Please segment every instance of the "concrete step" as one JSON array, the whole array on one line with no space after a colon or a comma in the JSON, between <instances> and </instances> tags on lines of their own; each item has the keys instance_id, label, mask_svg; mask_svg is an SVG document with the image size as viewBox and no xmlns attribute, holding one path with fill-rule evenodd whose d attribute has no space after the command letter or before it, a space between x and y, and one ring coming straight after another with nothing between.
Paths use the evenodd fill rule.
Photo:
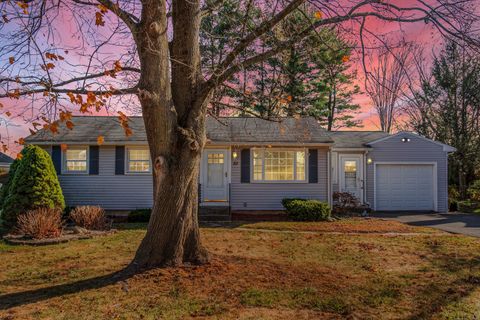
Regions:
<instances>
[{"instance_id":1,"label":"concrete step","mask_svg":"<svg viewBox=\"0 0 480 320\"><path fill-rule=\"evenodd\" d=\"M199 210L199 220L202 221L229 221L231 220L230 209L229 207L220 206L218 207L200 207Z\"/></svg>"}]
</instances>

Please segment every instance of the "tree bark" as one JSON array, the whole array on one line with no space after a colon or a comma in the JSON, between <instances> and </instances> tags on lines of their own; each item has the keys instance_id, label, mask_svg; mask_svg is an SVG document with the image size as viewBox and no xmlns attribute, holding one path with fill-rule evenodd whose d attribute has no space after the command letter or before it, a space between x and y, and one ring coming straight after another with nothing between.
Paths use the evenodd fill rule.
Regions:
<instances>
[{"instance_id":1,"label":"tree bark","mask_svg":"<svg viewBox=\"0 0 480 320\"><path fill-rule=\"evenodd\" d=\"M202 82L200 69L199 28L200 2L195 0L175 1L172 7L174 37L169 45L167 32L166 1L145 0L142 12L142 20L138 27L138 34L134 36L137 44L142 73L140 78L138 95L141 105L153 168L153 207L146 234L140 245L132 262L126 270L130 272L164 266L175 266L185 264L200 264L208 261L208 254L201 244L198 220L198 180L200 156L206 141L205 126L205 117L208 103L212 93Z\"/></svg>"}]
</instances>

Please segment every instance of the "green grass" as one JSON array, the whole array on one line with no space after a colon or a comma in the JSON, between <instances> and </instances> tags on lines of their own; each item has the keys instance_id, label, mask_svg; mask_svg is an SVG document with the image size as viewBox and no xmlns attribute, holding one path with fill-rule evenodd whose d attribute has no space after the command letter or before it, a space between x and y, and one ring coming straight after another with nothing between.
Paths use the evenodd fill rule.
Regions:
<instances>
[{"instance_id":1,"label":"green grass","mask_svg":"<svg viewBox=\"0 0 480 320\"><path fill-rule=\"evenodd\" d=\"M330 230L333 225L277 223L248 224L250 229L202 228L202 239L213 257L210 264L198 267L156 269L119 282L113 281L111 275L129 264L145 231L145 224L125 224L117 226L120 231L110 236L42 247L12 246L0 243L0 318L27 319L183 319L188 318L243 319L340 318L345 317L395 319L470 319L480 316L480 257L480 241L474 238L407 227L385 221L354 220L337 224L340 233L297 233L303 230ZM372 224L382 230L390 230L388 234L371 232ZM291 232L264 232L259 229L289 230ZM369 232L351 233L351 230L365 230Z\"/></svg>"}]
</instances>

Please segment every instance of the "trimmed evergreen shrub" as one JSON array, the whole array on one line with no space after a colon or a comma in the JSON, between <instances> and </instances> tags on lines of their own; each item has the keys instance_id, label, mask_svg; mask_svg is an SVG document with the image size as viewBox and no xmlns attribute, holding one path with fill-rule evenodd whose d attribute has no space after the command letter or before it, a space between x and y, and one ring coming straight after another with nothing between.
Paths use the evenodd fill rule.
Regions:
<instances>
[{"instance_id":1,"label":"trimmed evergreen shrub","mask_svg":"<svg viewBox=\"0 0 480 320\"><path fill-rule=\"evenodd\" d=\"M56 208L62 210L65 208L65 202L55 169L50 156L46 151L37 146L26 146L22 151L22 159L18 161L7 190L2 202L2 219L3 223L7 228L11 228L16 224L18 215L39 208Z\"/></svg>"},{"instance_id":2,"label":"trimmed evergreen shrub","mask_svg":"<svg viewBox=\"0 0 480 320\"><path fill-rule=\"evenodd\" d=\"M14 176L20 160L17 159L16 158L10 166L10 169L8 174L8 178L6 183L1 186L0 191L0 208L2 208L6 198L8 196L10 188L12 184L13 178Z\"/></svg>"},{"instance_id":3,"label":"trimmed evergreen shrub","mask_svg":"<svg viewBox=\"0 0 480 320\"><path fill-rule=\"evenodd\" d=\"M149 222L152 210L148 208L144 209L137 209L129 212L128 217L128 222Z\"/></svg>"},{"instance_id":4,"label":"trimmed evergreen shrub","mask_svg":"<svg viewBox=\"0 0 480 320\"><path fill-rule=\"evenodd\" d=\"M327 203L316 200L310 200L294 199L290 201L283 199L282 202L287 212L289 218L295 221L321 221L330 219L331 209Z\"/></svg>"},{"instance_id":5,"label":"trimmed evergreen shrub","mask_svg":"<svg viewBox=\"0 0 480 320\"><path fill-rule=\"evenodd\" d=\"M290 207L290 204L294 201L298 200L302 201L306 201L306 199L300 198L286 198L282 199L282 204L285 209L288 210L288 207Z\"/></svg>"}]
</instances>

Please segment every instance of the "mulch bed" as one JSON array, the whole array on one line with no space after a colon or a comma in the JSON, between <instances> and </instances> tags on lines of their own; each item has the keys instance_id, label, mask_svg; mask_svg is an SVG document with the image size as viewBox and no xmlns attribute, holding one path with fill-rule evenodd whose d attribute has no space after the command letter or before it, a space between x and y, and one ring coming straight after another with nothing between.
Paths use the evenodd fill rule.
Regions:
<instances>
[{"instance_id":1,"label":"mulch bed","mask_svg":"<svg viewBox=\"0 0 480 320\"><path fill-rule=\"evenodd\" d=\"M78 230L70 229L65 229L61 236L56 238L37 239L27 238L23 235L18 235L8 234L3 237L3 240L7 243L13 245L21 245L40 246L56 244L65 243L74 240L81 240L90 239L96 237L109 235L114 233L118 230L113 229L101 231L93 230L87 230L83 229L80 233Z\"/></svg>"}]
</instances>

